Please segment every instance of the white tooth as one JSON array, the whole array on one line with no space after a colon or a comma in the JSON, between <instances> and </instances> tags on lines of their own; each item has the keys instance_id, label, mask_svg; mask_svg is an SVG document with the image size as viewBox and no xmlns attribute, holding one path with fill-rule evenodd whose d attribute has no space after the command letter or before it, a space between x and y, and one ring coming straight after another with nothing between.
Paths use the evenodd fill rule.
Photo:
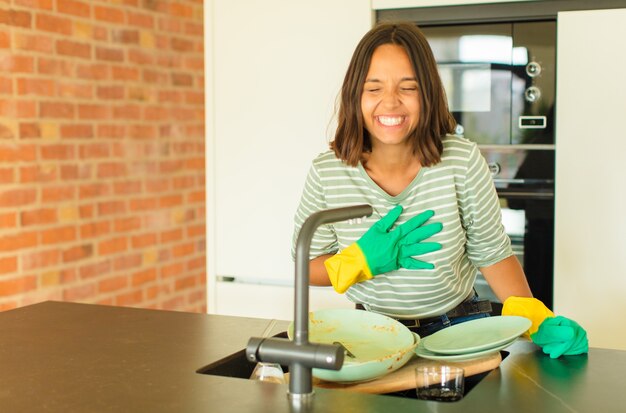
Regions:
<instances>
[{"instance_id":1,"label":"white tooth","mask_svg":"<svg viewBox=\"0 0 626 413\"><path fill-rule=\"evenodd\" d=\"M404 117L396 117L380 116L379 119L380 123L381 123L386 126L394 126L398 125L402 122L403 118Z\"/></svg>"}]
</instances>

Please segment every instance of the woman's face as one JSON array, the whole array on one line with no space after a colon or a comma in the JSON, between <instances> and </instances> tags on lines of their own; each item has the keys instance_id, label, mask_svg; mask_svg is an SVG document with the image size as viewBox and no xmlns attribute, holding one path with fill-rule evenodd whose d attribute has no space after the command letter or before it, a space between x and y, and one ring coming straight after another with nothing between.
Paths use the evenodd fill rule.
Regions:
<instances>
[{"instance_id":1,"label":"woman's face","mask_svg":"<svg viewBox=\"0 0 626 413\"><path fill-rule=\"evenodd\" d=\"M370 134L373 148L379 145L395 145L407 143L407 137L418 125L420 108L418 84L407 53L401 45L385 44L376 48L372 56L370 66L365 81L361 97L361 107L366 129Z\"/></svg>"}]
</instances>

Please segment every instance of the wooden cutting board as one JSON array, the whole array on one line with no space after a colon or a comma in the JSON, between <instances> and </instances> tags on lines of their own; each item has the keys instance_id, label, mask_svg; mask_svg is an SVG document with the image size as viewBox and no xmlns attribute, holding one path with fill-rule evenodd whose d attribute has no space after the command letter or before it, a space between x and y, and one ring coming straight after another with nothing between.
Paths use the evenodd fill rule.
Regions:
<instances>
[{"instance_id":1,"label":"wooden cutting board","mask_svg":"<svg viewBox=\"0 0 626 413\"><path fill-rule=\"evenodd\" d=\"M332 389L339 389L364 393L379 394L389 393L416 388L415 368L419 366L423 366L444 364L464 368L466 377L492 370L498 367L502 360L500 352L480 358L468 361L446 362L425 359L420 357L414 357L403 367L391 373L371 381L351 384L346 384L324 381L313 377L313 387ZM288 381L288 373L286 377Z\"/></svg>"}]
</instances>

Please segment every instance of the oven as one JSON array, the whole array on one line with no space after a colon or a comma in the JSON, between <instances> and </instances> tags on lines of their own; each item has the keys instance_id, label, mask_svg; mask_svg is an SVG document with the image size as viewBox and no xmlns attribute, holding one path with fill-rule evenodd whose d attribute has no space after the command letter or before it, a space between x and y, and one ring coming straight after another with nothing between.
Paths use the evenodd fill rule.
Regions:
<instances>
[{"instance_id":1,"label":"oven","mask_svg":"<svg viewBox=\"0 0 626 413\"><path fill-rule=\"evenodd\" d=\"M554 136L556 80L556 18L537 15L527 19L521 14L508 21L504 18L476 18L475 7L460 6L452 8L441 7L382 11L377 13L377 20L412 20L420 27L431 45L446 92L449 107L458 124L456 133L476 142L489 165L499 197L504 227L511 240L514 252L522 264L534 296L551 308L553 303L555 146ZM499 302L479 271L475 287L479 295L495 303ZM503 14L513 9L514 13L523 13L519 8L505 8Z\"/></svg>"},{"instance_id":2,"label":"oven","mask_svg":"<svg viewBox=\"0 0 626 413\"><path fill-rule=\"evenodd\" d=\"M489 165L499 197L504 226L511 240L514 252L522 264L534 295L550 308L553 303L554 183L554 130L556 21L518 21L489 23L420 26L432 48L446 92L449 107L458 124L456 133L476 142ZM475 287L480 295L497 303L497 299L479 272Z\"/></svg>"}]
</instances>

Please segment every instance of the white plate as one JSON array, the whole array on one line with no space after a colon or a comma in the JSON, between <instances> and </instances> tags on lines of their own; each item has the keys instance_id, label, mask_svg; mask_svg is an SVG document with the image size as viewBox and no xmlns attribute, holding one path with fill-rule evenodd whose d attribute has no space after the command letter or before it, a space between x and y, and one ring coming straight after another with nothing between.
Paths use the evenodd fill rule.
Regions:
<instances>
[{"instance_id":1,"label":"white plate","mask_svg":"<svg viewBox=\"0 0 626 413\"><path fill-rule=\"evenodd\" d=\"M435 353L444 354L461 354L474 353L479 351L497 347L518 337L528 330L531 326L531 321L525 317L513 316L493 316L464 322L441 330L427 337L423 338L422 342L425 349Z\"/></svg>"},{"instance_id":2,"label":"white plate","mask_svg":"<svg viewBox=\"0 0 626 413\"><path fill-rule=\"evenodd\" d=\"M512 340L496 347L474 352L470 353L448 355L431 352L424 348L423 342L419 344L415 351L418 356L426 359L448 361L464 361L482 357L498 352L503 349L514 343L518 339L516 338Z\"/></svg>"}]
</instances>

